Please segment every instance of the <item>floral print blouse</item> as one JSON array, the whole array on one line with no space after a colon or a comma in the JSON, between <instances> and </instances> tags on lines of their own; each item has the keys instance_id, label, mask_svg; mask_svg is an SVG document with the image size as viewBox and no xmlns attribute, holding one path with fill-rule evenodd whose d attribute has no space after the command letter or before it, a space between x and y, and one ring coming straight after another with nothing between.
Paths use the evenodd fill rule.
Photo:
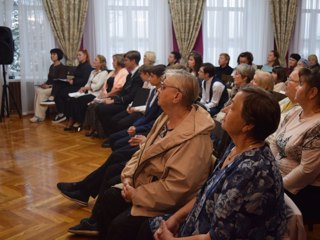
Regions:
<instances>
[{"instance_id":1,"label":"floral print blouse","mask_svg":"<svg viewBox=\"0 0 320 240\"><path fill-rule=\"evenodd\" d=\"M179 236L189 236L209 233L212 240L213 239L281 239L286 227L286 217L282 179L274 158L268 145L266 143L264 146L250 150L236 156L234 162L223 169L221 169L223 161L219 161L216 167L199 193L196 202L180 230ZM158 217L151 220L151 229L154 229L159 223L160 218ZM225 154L221 159L225 159L231 150L230 145Z\"/></svg>"}]
</instances>

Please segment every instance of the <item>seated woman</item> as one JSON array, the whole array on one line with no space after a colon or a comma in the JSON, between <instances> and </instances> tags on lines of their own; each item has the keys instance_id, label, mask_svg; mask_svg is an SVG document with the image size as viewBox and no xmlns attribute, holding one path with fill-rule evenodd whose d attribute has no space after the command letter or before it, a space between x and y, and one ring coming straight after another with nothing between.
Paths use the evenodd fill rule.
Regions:
<instances>
[{"instance_id":1,"label":"seated woman","mask_svg":"<svg viewBox=\"0 0 320 240\"><path fill-rule=\"evenodd\" d=\"M197 196L174 214L166 221L161 221L161 225L154 235L155 239L177 239L172 236L177 233L177 238L190 239L280 239L286 227L286 218L282 178L274 158L269 147L265 142L265 138L276 130L280 119L280 109L278 103L266 92L259 88L248 87L241 90L235 96L230 105L223 109L226 115L222 122L222 126L228 133L234 142L234 147L230 146L222 158L218 160L217 165ZM160 218L155 218L151 223L152 230L157 228ZM152 239L145 236L138 239Z\"/></svg>"},{"instance_id":2,"label":"seated woman","mask_svg":"<svg viewBox=\"0 0 320 240\"><path fill-rule=\"evenodd\" d=\"M64 113L66 104L69 98L68 94L77 91L87 83L89 77L92 70L90 63L89 55L87 50L79 50L77 54L77 60L79 61L79 65L76 68L73 73L74 77L73 79L68 79L65 81L54 81L51 95L54 96L54 100L58 114L57 114L52 122L54 123L58 123L66 120L66 117Z\"/></svg>"},{"instance_id":3,"label":"seated woman","mask_svg":"<svg viewBox=\"0 0 320 240\"><path fill-rule=\"evenodd\" d=\"M86 110L89 103L98 96L101 90L103 85L107 78L108 73L106 70L106 61L105 57L101 55L97 55L92 66L96 69L91 72L87 84L79 89L77 93L81 94L75 97L71 97L68 101L65 110L65 114L68 119L68 124L64 130L69 131L80 127L85 117Z\"/></svg>"},{"instance_id":4,"label":"seated woman","mask_svg":"<svg viewBox=\"0 0 320 240\"><path fill-rule=\"evenodd\" d=\"M86 136L99 137L103 138L103 130L101 125L97 118L95 113L95 109L100 102L104 99L115 95L119 93L125 83L128 72L124 64L124 54L114 54L112 57L113 61L112 64L114 69L108 74L107 79L104 83L99 95L91 102L87 109L83 126L84 129L89 129L89 132L84 135Z\"/></svg>"},{"instance_id":5,"label":"seated woman","mask_svg":"<svg viewBox=\"0 0 320 240\"><path fill-rule=\"evenodd\" d=\"M164 111L159 117L150 132L140 150L134 154L125 167L121 174L123 190L113 187L105 190L98 198L101 203L97 218L99 231L101 239L134 239L142 223L151 217L166 213L171 213L191 199L192 199L206 179L212 166L212 146L210 138L210 133L214 126L214 123L207 111L198 106L193 104L198 96L199 90L197 81L195 77L183 70L168 70L159 90L158 103ZM87 219L80 222L78 226L73 227L69 231L75 233L82 233L93 224Z\"/></svg>"},{"instance_id":6,"label":"seated woman","mask_svg":"<svg viewBox=\"0 0 320 240\"><path fill-rule=\"evenodd\" d=\"M285 83L287 79L286 71L285 68L284 68L280 66L277 66L272 69L272 75L274 82L274 91L277 92L281 92L281 93L285 91Z\"/></svg>"},{"instance_id":7,"label":"seated woman","mask_svg":"<svg viewBox=\"0 0 320 240\"><path fill-rule=\"evenodd\" d=\"M250 84L250 83L253 78L255 73L255 69L254 68L252 65L244 64L240 64L235 68L233 77L234 79L234 86L231 91L230 96L230 98L233 98L238 91L244 87Z\"/></svg>"},{"instance_id":8,"label":"seated woman","mask_svg":"<svg viewBox=\"0 0 320 240\"><path fill-rule=\"evenodd\" d=\"M267 59L267 63L264 65L263 65L261 69L262 71L271 73L274 67L276 66L280 66L279 58L280 56L279 52L275 50L271 50L268 54Z\"/></svg>"},{"instance_id":9,"label":"seated woman","mask_svg":"<svg viewBox=\"0 0 320 240\"><path fill-rule=\"evenodd\" d=\"M260 87L265 90L270 92L273 91L274 83L271 73L265 72L261 70L256 70L255 74L251 82L251 85L255 86Z\"/></svg>"},{"instance_id":10,"label":"seated woman","mask_svg":"<svg viewBox=\"0 0 320 240\"><path fill-rule=\"evenodd\" d=\"M294 110L288 113L281 126L275 134L275 141L271 142L272 151L279 165L283 180L285 190L288 195L295 203L301 211L305 219L315 218L319 216L320 188L320 73L313 73L308 69L299 69L300 80L295 97L295 101L300 105L302 109Z\"/></svg>"},{"instance_id":11,"label":"seated woman","mask_svg":"<svg viewBox=\"0 0 320 240\"><path fill-rule=\"evenodd\" d=\"M48 75L48 79L46 82L35 88L34 111L34 115L30 120L30 122L40 122L44 120L45 118L46 110L49 107L40 103L44 101L51 95L52 90L52 86L54 79L65 79L66 77L66 68L61 62L62 57L63 59L63 53L61 49L56 48L50 50L51 58L53 64L50 66Z\"/></svg>"}]
</instances>

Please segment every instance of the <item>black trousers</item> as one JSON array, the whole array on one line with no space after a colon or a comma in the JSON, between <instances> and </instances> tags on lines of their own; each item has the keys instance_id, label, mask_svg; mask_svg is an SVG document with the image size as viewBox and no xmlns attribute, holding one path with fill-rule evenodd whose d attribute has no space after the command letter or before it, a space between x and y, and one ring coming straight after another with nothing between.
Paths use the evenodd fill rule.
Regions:
<instances>
[{"instance_id":1,"label":"black trousers","mask_svg":"<svg viewBox=\"0 0 320 240\"><path fill-rule=\"evenodd\" d=\"M293 200L302 213L302 215L304 219L305 225L309 222L315 222L313 221L319 222L320 218L320 210L319 206L320 198L320 187L315 186L311 186L309 185L303 189L298 192L297 194L293 194L287 191L285 191L289 197Z\"/></svg>"},{"instance_id":2,"label":"black trousers","mask_svg":"<svg viewBox=\"0 0 320 240\"><path fill-rule=\"evenodd\" d=\"M125 111L122 111L111 118L111 125L110 127L114 129L115 132L117 132L128 128L133 125L134 122L143 115L142 113L138 112L134 112L130 114L126 111L128 110L123 110Z\"/></svg>"},{"instance_id":3,"label":"black trousers","mask_svg":"<svg viewBox=\"0 0 320 240\"><path fill-rule=\"evenodd\" d=\"M112 153L108 158L101 166L91 173L79 183L80 189L87 193L94 198L98 195L100 191L103 191L113 185L121 181L120 180L119 176L126 163L139 148L137 147L132 147L128 145L116 151L112 152ZM118 177L119 180L116 183L117 180L115 177Z\"/></svg>"},{"instance_id":4,"label":"black trousers","mask_svg":"<svg viewBox=\"0 0 320 240\"><path fill-rule=\"evenodd\" d=\"M133 216L130 214L131 208L131 204L124 200L121 194L121 190L117 188L112 187L108 189L102 194L98 196L101 198L104 204L101 207L97 220L100 239L109 240L132 240L136 239L140 231L140 228L145 225L148 221L149 217L139 216Z\"/></svg>"},{"instance_id":5,"label":"black trousers","mask_svg":"<svg viewBox=\"0 0 320 240\"><path fill-rule=\"evenodd\" d=\"M74 122L83 123L84 121L86 112L88 105L88 103L92 101L95 97L94 95L90 94L75 98L69 98L67 101L65 108L65 114L69 119L70 117L72 118L76 121Z\"/></svg>"},{"instance_id":6,"label":"black trousers","mask_svg":"<svg viewBox=\"0 0 320 240\"><path fill-rule=\"evenodd\" d=\"M118 113L126 109L127 106L126 105L118 104L108 104L100 103L96 108L96 115L98 118L101 124L106 136L108 136L116 131L113 127L112 129L111 121L112 117L113 117Z\"/></svg>"},{"instance_id":7,"label":"black trousers","mask_svg":"<svg viewBox=\"0 0 320 240\"><path fill-rule=\"evenodd\" d=\"M70 85L69 83L58 81L54 81L53 85L52 94L55 98L56 110L57 108L58 113L65 113L65 107L69 98L70 98L68 95L69 93L78 91L81 88L78 86Z\"/></svg>"}]
</instances>

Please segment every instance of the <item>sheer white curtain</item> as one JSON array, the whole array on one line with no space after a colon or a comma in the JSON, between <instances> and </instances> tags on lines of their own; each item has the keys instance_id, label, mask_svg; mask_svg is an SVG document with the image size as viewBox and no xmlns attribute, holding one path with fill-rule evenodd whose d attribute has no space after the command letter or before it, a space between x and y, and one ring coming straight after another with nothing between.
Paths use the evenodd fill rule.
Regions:
<instances>
[{"instance_id":1,"label":"sheer white curtain","mask_svg":"<svg viewBox=\"0 0 320 240\"><path fill-rule=\"evenodd\" d=\"M290 47L290 53L299 53L302 57L307 58L311 54L316 54L320 58L320 0L302 0L298 8L297 19L292 43Z\"/></svg>"},{"instance_id":2,"label":"sheer white curtain","mask_svg":"<svg viewBox=\"0 0 320 240\"><path fill-rule=\"evenodd\" d=\"M98 53L106 56L108 63L108 67L112 69L112 55L116 53L124 53L130 50L138 50L143 57L144 51L152 51L156 52L157 58L156 64L167 63L167 57L172 48L172 27L168 3L167 1L141 0L97 0L93 1L89 1L89 6L84 35L84 48L88 49L91 59Z\"/></svg>"},{"instance_id":3,"label":"sheer white curtain","mask_svg":"<svg viewBox=\"0 0 320 240\"><path fill-rule=\"evenodd\" d=\"M268 52L274 48L273 43L274 33L273 35L271 20L269 10L269 0L207 0L206 7L204 12L203 27L204 57L204 61L213 63L214 65L218 65L219 54L225 52L229 54L231 58L230 62L230 66L235 67L237 64L237 58L240 53L246 51L252 52L255 64L265 64Z\"/></svg>"},{"instance_id":4,"label":"sheer white curtain","mask_svg":"<svg viewBox=\"0 0 320 240\"><path fill-rule=\"evenodd\" d=\"M55 47L54 37L50 26L41 0L19 0L19 23L21 62L21 86L22 108L22 112L25 114L33 111L34 85L35 84L44 82L47 78L49 67L51 63L50 58L50 49Z\"/></svg>"}]
</instances>

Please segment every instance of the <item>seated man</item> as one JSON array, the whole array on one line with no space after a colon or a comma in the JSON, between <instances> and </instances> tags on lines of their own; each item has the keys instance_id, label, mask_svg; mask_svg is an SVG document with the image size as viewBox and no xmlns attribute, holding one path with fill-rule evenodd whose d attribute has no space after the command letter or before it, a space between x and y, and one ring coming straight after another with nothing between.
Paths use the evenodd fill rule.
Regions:
<instances>
[{"instance_id":1,"label":"seated man","mask_svg":"<svg viewBox=\"0 0 320 240\"><path fill-rule=\"evenodd\" d=\"M224 105L228 100L229 98L226 86L223 83L216 75L215 77L215 70L214 66L210 63L205 63L200 67L199 74L199 79L203 79L202 84L202 97L200 101L201 105L202 103L210 113L211 117L217 114L222 109Z\"/></svg>"},{"instance_id":2,"label":"seated man","mask_svg":"<svg viewBox=\"0 0 320 240\"><path fill-rule=\"evenodd\" d=\"M212 146L210 138L210 133L214 127L214 123L209 114L202 108L192 104L197 99L199 90L196 78L184 70L168 70L165 75L165 79L162 83L159 93L158 103L164 112L157 120L150 132L145 142L129 161L122 172L121 176L122 182L122 188L112 187L99 194L97 202L101 203L99 211L96 211L100 237L110 239L134 239L142 223L150 217L165 213L171 213L195 196L201 186L207 178L212 166ZM86 219L81 221L79 225L72 228L68 231L75 233L82 233L87 229L92 230L93 224L91 220Z\"/></svg>"}]
</instances>

